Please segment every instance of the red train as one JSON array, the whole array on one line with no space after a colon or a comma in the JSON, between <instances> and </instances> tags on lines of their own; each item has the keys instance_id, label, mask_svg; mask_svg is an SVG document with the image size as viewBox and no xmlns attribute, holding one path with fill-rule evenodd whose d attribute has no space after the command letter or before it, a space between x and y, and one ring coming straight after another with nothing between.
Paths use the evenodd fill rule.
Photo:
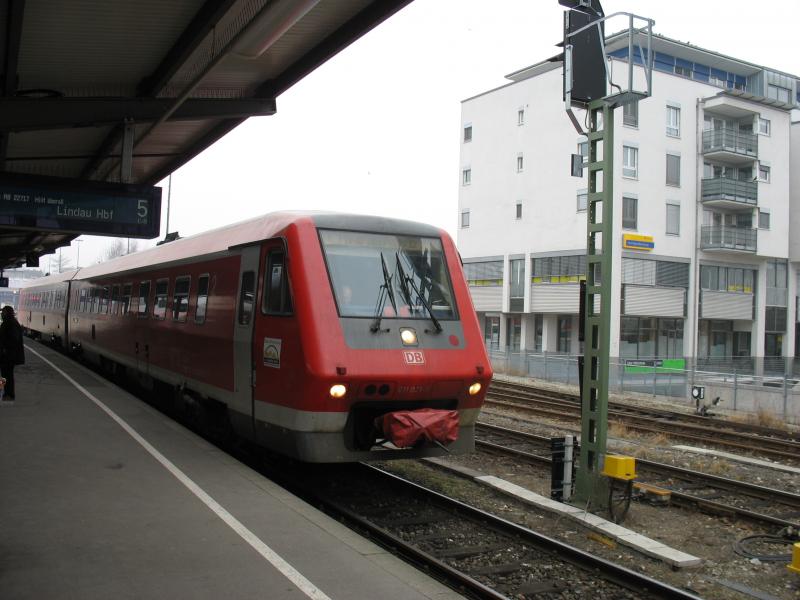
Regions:
<instances>
[{"instance_id":1,"label":"red train","mask_svg":"<svg viewBox=\"0 0 800 600\"><path fill-rule=\"evenodd\" d=\"M474 448L474 427L492 372L454 243L444 231L422 224L376 217L320 213L276 213L173 242L70 273L41 278L21 291L19 321L34 335L49 339L118 375L134 377L147 386L169 386L177 399L228 422L238 434L272 449L308 462L340 462L469 452ZM424 422L424 415L451 415L450 434L402 449L382 425L396 416Z\"/></svg>"}]
</instances>

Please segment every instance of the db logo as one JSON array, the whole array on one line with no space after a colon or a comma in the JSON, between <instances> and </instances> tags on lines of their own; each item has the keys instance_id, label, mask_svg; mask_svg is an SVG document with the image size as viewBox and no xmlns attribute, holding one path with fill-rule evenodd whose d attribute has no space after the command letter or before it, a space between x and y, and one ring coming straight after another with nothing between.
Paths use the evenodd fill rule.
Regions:
<instances>
[{"instance_id":1,"label":"db logo","mask_svg":"<svg viewBox=\"0 0 800 600\"><path fill-rule=\"evenodd\" d=\"M410 365L419 364L425 364L424 355L422 351L403 351L405 362Z\"/></svg>"}]
</instances>

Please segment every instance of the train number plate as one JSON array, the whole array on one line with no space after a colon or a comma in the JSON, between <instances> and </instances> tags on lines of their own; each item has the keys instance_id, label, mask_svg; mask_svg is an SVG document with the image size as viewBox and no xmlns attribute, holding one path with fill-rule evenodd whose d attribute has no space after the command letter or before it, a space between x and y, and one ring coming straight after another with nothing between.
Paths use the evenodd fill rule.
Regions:
<instances>
[{"instance_id":1,"label":"train number plate","mask_svg":"<svg viewBox=\"0 0 800 600\"><path fill-rule=\"evenodd\" d=\"M420 351L404 351L403 353L406 364L413 365L420 365L425 364L424 352Z\"/></svg>"}]
</instances>

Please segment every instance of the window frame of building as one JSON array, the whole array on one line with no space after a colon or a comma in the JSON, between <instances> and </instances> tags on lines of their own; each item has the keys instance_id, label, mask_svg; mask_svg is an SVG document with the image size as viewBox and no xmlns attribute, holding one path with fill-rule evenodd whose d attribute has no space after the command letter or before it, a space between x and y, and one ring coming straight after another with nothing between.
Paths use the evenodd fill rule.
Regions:
<instances>
[{"instance_id":1,"label":"window frame of building","mask_svg":"<svg viewBox=\"0 0 800 600\"><path fill-rule=\"evenodd\" d=\"M462 169L462 186L467 186L471 185L471 167L467 167Z\"/></svg>"},{"instance_id":2,"label":"window frame of building","mask_svg":"<svg viewBox=\"0 0 800 600\"><path fill-rule=\"evenodd\" d=\"M681 169L681 158L679 154L668 152L666 155L666 170L665 185L673 187L680 187L681 175L680 173ZM673 164L671 169L670 165L670 159L672 159ZM672 179L669 177L672 169L673 175Z\"/></svg>"},{"instance_id":3,"label":"window frame of building","mask_svg":"<svg viewBox=\"0 0 800 600\"><path fill-rule=\"evenodd\" d=\"M767 98L773 99L781 102L790 103L791 101L791 90L787 88L773 84L767 84Z\"/></svg>"},{"instance_id":4,"label":"window frame of building","mask_svg":"<svg viewBox=\"0 0 800 600\"><path fill-rule=\"evenodd\" d=\"M680 138L680 107L671 105L666 105L666 135L670 137ZM671 118L674 114L674 120Z\"/></svg>"},{"instance_id":5,"label":"window frame of building","mask_svg":"<svg viewBox=\"0 0 800 600\"><path fill-rule=\"evenodd\" d=\"M763 135L768 137L771 136L771 123L770 119L767 119L759 116L758 123L758 134Z\"/></svg>"},{"instance_id":6,"label":"window frame of building","mask_svg":"<svg viewBox=\"0 0 800 600\"><path fill-rule=\"evenodd\" d=\"M524 171L524 157L523 153L518 153L516 159L516 173L520 173Z\"/></svg>"},{"instance_id":7,"label":"window frame of building","mask_svg":"<svg viewBox=\"0 0 800 600\"><path fill-rule=\"evenodd\" d=\"M517 125L520 126L524 125L525 121L525 111L524 107L520 107L517 111Z\"/></svg>"},{"instance_id":8,"label":"window frame of building","mask_svg":"<svg viewBox=\"0 0 800 600\"><path fill-rule=\"evenodd\" d=\"M622 228L628 230L638 230L638 198L627 196L623 196L622 209ZM632 221L631 220L630 213L626 218L626 213L633 212Z\"/></svg>"},{"instance_id":9,"label":"window frame of building","mask_svg":"<svg viewBox=\"0 0 800 600\"><path fill-rule=\"evenodd\" d=\"M627 145L623 145L622 177L632 179L638 179L638 147Z\"/></svg>"},{"instance_id":10,"label":"window frame of building","mask_svg":"<svg viewBox=\"0 0 800 600\"><path fill-rule=\"evenodd\" d=\"M680 204L673 201L667 201L666 206L666 224L665 231L666 235L679 236L680 234Z\"/></svg>"},{"instance_id":11,"label":"window frame of building","mask_svg":"<svg viewBox=\"0 0 800 600\"><path fill-rule=\"evenodd\" d=\"M470 225L470 210L468 209L466 210L462 210L461 213L461 228L468 228Z\"/></svg>"},{"instance_id":12,"label":"window frame of building","mask_svg":"<svg viewBox=\"0 0 800 600\"><path fill-rule=\"evenodd\" d=\"M588 190L584 189L582 190L578 190L576 195L577 207L577 212L586 212L588 208Z\"/></svg>"},{"instance_id":13,"label":"window frame of building","mask_svg":"<svg viewBox=\"0 0 800 600\"><path fill-rule=\"evenodd\" d=\"M522 201L517 201L516 204L516 208L515 217L517 220L521 220L523 215L523 205Z\"/></svg>"},{"instance_id":14,"label":"window frame of building","mask_svg":"<svg viewBox=\"0 0 800 600\"><path fill-rule=\"evenodd\" d=\"M758 214L758 229L768 230L770 229L771 213L766 210L759 209Z\"/></svg>"},{"instance_id":15,"label":"window frame of building","mask_svg":"<svg viewBox=\"0 0 800 600\"><path fill-rule=\"evenodd\" d=\"M632 128L638 128L639 113L638 108L638 100L634 100L623 104L623 125Z\"/></svg>"},{"instance_id":16,"label":"window frame of building","mask_svg":"<svg viewBox=\"0 0 800 600\"><path fill-rule=\"evenodd\" d=\"M472 141L472 123L464 125L463 130L463 143L468 143Z\"/></svg>"},{"instance_id":17,"label":"window frame of building","mask_svg":"<svg viewBox=\"0 0 800 600\"><path fill-rule=\"evenodd\" d=\"M759 164L758 171L758 181L765 183L770 183L771 179L771 168L769 165L765 165Z\"/></svg>"}]
</instances>

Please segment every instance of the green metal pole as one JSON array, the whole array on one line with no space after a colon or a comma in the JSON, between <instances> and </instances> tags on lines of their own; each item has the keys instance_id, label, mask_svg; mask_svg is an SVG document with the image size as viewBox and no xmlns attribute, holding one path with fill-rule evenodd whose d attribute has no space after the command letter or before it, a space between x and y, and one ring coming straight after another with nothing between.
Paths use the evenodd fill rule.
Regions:
<instances>
[{"instance_id":1,"label":"green metal pole","mask_svg":"<svg viewBox=\"0 0 800 600\"><path fill-rule=\"evenodd\" d=\"M613 180L614 116L613 109L607 102L600 100L589 104L590 127L589 134L589 179L587 205L587 279L585 303L585 339L582 396L582 414L580 460L576 476L576 492L573 503L594 508L608 508L608 479L601 475L607 443L607 428L611 307L613 300L611 290L613 215Z\"/></svg>"}]
</instances>

